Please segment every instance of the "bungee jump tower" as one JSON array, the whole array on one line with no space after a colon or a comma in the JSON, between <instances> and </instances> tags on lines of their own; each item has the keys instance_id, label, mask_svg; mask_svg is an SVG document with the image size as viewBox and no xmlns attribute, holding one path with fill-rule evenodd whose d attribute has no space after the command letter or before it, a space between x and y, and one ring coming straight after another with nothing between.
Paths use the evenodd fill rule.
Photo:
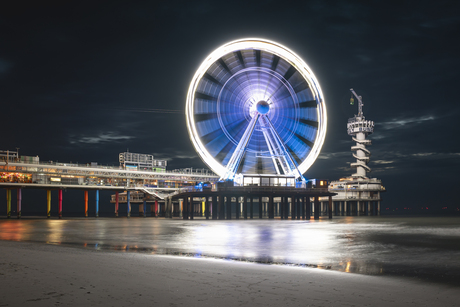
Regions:
<instances>
[{"instance_id":1,"label":"bungee jump tower","mask_svg":"<svg viewBox=\"0 0 460 307\"><path fill-rule=\"evenodd\" d=\"M386 191L380 179L374 178L368 178L367 173L372 171L368 165L371 153L366 147L372 144L366 137L374 132L374 121L366 120L363 111L363 106L362 97L357 95L353 89L350 89L352 96L350 102L353 106L354 102L353 95L358 101L358 114L348 120L347 127L347 131L356 144L350 148L356 161L350 164L351 168L356 168L356 172L349 177L339 179L338 181L332 181L329 186L329 191L338 194L332 197L332 207L336 215L380 215L381 200L381 193ZM322 211L327 211L327 206L321 205Z\"/></svg>"}]
</instances>

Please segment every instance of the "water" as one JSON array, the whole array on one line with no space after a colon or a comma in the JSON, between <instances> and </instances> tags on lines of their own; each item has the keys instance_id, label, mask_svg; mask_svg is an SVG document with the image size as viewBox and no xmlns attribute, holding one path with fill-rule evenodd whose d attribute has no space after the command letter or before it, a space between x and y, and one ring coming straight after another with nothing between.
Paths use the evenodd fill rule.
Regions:
<instances>
[{"instance_id":1,"label":"water","mask_svg":"<svg viewBox=\"0 0 460 307\"><path fill-rule=\"evenodd\" d=\"M189 221L151 218L73 218L61 220L53 219L0 219L0 240L36 242L100 250L193 256L277 264L313 267L360 274L401 276L460 286L460 217L340 217L332 220L322 219L318 221L266 220L234 220L230 221L200 220Z\"/></svg>"}]
</instances>

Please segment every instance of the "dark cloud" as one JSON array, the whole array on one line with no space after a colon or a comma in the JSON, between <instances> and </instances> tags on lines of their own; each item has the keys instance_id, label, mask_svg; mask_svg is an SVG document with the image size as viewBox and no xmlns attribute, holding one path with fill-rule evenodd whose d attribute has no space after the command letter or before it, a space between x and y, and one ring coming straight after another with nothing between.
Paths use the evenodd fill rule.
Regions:
<instances>
[{"instance_id":1,"label":"dark cloud","mask_svg":"<svg viewBox=\"0 0 460 307\"><path fill-rule=\"evenodd\" d=\"M42 159L117 164L118 153L128 149L134 152L152 153L159 158L168 160L169 168L204 167L189 141L185 123L185 98L191 78L203 59L218 46L233 39L253 36L271 39L287 46L301 56L314 71L325 93L329 120L327 138L320 156L306 176L334 179L351 174L349 163L353 161L350 149L352 142L346 131L347 119L356 113L356 107L348 104L349 88L353 87L364 99L365 116L376 123L371 150L371 174L383 179L388 191L385 196L389 205L426 200L422 185L429 181L433 191L442 191L443 198L453 202L455 195L441 181L458 182L460 147L455 137L460 133L457 121L459 111L457 90L460 70L459 15L460 4L455 1L318 1L247 1L243 2L191 1L173 1L131 2L111 1L40 3L24 5L17 4L0 12L0 98L3 118L2 149L21 148L21 152L28 155L39 155ZM161 110L178 110L169 114Z\"/></svg>"}]
</instances>

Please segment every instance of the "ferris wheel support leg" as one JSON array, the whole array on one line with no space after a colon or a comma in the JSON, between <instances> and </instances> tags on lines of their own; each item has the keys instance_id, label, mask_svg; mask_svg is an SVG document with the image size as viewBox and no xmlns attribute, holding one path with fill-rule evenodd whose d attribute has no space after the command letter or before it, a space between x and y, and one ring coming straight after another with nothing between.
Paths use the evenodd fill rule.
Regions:
<instances>
[{"instance_id":1,"label":"ferris wheel support leg","mask_svg":"<svg viewBox=\"0 0 460 307\"><path fill-rule=\"evenodd\" d=\"M278 152L274 152L279 156L278 158L286 174L289 173L293 175L297 178L304 178L298 169L295 161L287 149L284 143L279 136L270 120L267 116L263 116L260 121L262 125L269 129L274 140L276 144L271 144L273 148L276 148ZM284 163L286 165L283 167Z\"/></svg>"},{"instance_id":2,"label":"ferris wheel support leg","mask_svg":"<svg viewBox=\"0 0 460 307\"><path fill-rule=\"evenodd\" d=\"M259 118L259 114L256 114L251 120L236 148L228 162L226 169L226 172L223 179L226 180L233 179L238 169L240 163L245 152L247 146L251 137L257 122Z\"/></svg>"}]
</instances>

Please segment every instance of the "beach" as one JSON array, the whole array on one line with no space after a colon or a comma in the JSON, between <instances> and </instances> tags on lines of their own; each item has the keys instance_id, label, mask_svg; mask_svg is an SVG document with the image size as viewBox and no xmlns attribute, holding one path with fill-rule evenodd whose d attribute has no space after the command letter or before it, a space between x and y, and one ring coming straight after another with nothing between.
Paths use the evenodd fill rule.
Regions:
<instances>
[{"instance_id":1,"label":"beach","mask_svg":"<svg viewBox=\"0 0 460 307\"><path fill-rule=\"evenodd\" d=\"M460 272L458 260L460 253L460 221L456 218L346 218L332 220L304 221L262 220L246 221L192 221L140 218L76 218L54 219L32 218L0 220L0 287L2 295L0 306L279 306L457 306L460 299Z\"/></svg>"},{"instance_id":2,"label":"beach","mask_svg":"<svg viewBox=\"0 0 460 307\"><path fill-rule=\"evenodd\" d=\"M270 306L458 306L460 295L459 288L423 282L415 282L393 277L369 276L309 268L269 265L210 259L90 250L34 243L0 241L1 253L0 287L3 293L0 306Z\"/></svg>"}]
</instances>

